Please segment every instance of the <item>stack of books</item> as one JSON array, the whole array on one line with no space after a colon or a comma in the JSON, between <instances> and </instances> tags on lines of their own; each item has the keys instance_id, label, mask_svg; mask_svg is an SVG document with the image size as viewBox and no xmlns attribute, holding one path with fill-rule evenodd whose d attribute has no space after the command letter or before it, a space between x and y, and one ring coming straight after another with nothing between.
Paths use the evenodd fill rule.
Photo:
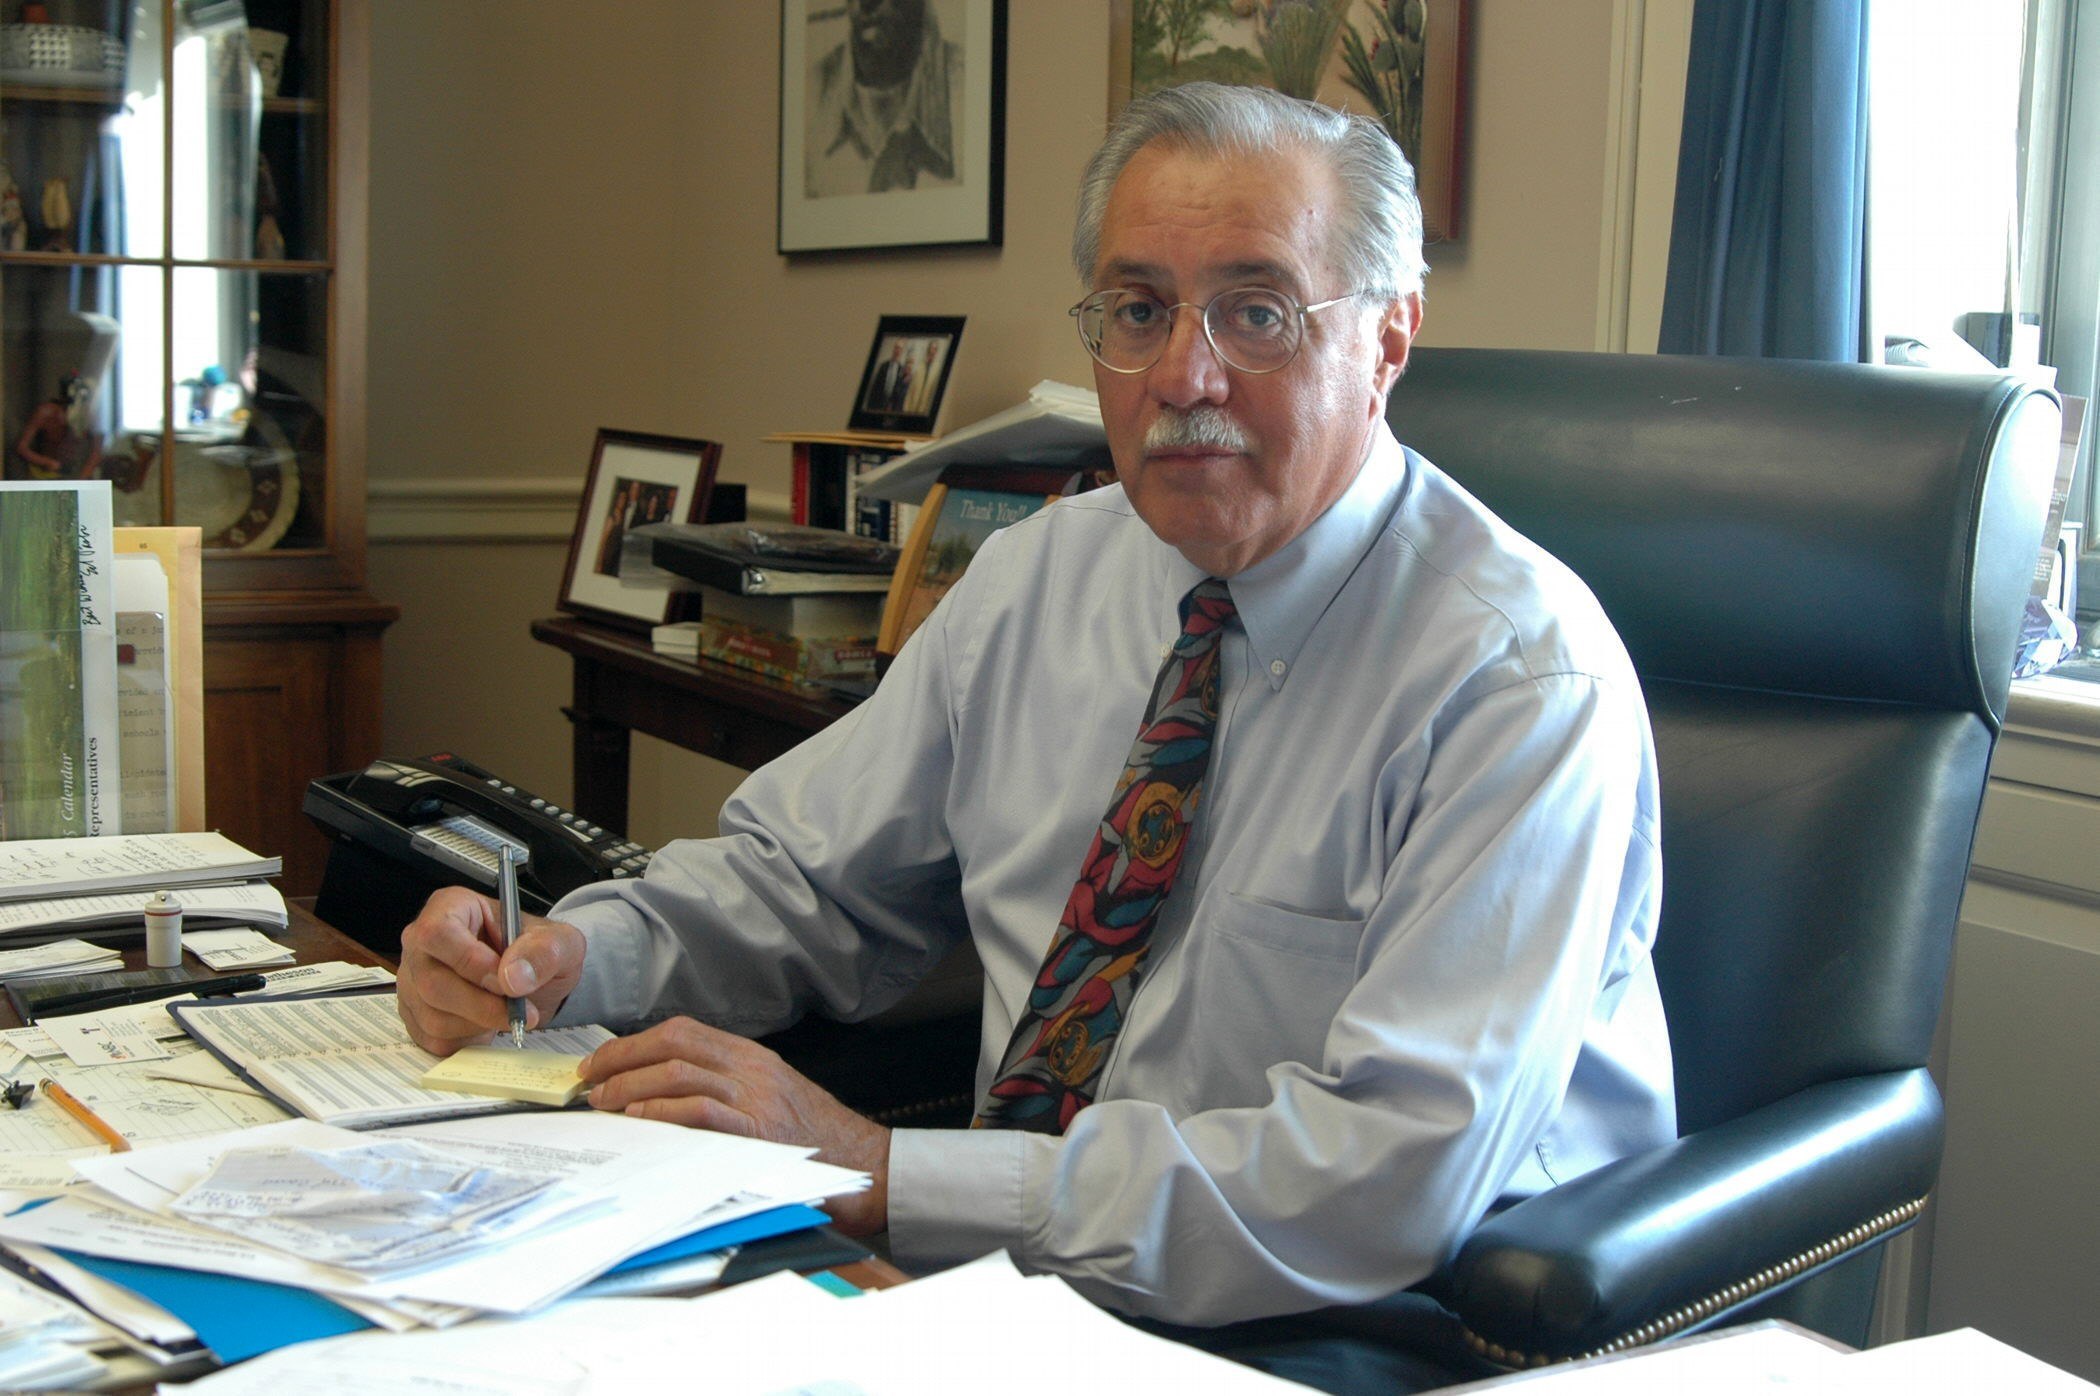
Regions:
<instances>
[{"instance_id":1,"label":"stack of books","mask_svg":"<svg viewBox=\"0 0 2100 1396\"><path fill-rule=\"evenodd\" d=\"M866 691L877 678L876 641L897 550L841 531L787 526L709 525L656 538L654 563L689 579L699 602L701 618L654 627L651 644L658 652L686 659L706 658L799 686Z\"/></svg>"}]
</instances>

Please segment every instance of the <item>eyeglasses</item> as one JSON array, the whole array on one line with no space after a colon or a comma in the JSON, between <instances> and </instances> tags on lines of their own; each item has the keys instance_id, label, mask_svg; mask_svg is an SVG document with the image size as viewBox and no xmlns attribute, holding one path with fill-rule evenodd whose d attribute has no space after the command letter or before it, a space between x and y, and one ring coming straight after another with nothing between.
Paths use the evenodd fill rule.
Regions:
<instances>
[{"instance_id":1,"label":"eyeglasses","mask_svg":"<svg viewBox=\"0 0 2100 1396\"><path fill-rule=\"evenodd\" d=\"M1188 302L1168 305L1144 291L1110 290L1091 295L1067 311L1075 319L1081 341L1094 359L1113 373L1134 374L1147 371L1161 359L1171 335L1174 318L1179 309L1200 309L1202 330L1213 352L1226 366L1248 374L1269 374L1284 368L1296 357L1304 342L1306 316L1353 299L1357 292L1308 306L1270 288L1249 287L1225 290L1200 307Z\"/></svg>"}]
</instances>

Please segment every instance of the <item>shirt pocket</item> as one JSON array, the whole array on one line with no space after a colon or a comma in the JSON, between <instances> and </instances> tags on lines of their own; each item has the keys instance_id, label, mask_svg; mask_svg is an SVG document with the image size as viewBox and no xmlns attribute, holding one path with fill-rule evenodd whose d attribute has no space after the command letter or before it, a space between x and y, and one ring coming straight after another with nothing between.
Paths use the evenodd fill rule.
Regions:
<instances>
[{"instance_id":1,"label":"shirt pocket","mask_svg":"<svg viewBox=\"0 0 2100 1396\"><path fill-rule=\"evenodd\" d=\"M1299 1062L1318 1070L1331 1024L1357 980L1357 960L1367 920L1325 917L1227 894L1191 937L1195 993L1190 997L1206 1047L1197 1059L1206 1063L1208 1103L1258 1105L1268 1101L1267 1070L1278 1063Z\"/></svg>"}]
</instances>

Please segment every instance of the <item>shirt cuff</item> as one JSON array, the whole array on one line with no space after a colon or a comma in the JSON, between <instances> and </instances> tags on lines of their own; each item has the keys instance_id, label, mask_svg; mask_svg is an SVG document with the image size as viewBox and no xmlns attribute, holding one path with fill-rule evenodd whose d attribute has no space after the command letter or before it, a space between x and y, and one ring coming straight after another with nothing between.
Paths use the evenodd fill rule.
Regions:
<instances>
[{"instance_id":1,"label":"shirt cuff","mask_svg":"<svg viewBox=\"0 0 2100 1396\"><path fill-rule=\"evenodd\" d=\"M643 970L646 933L638 918L617 901L566 909L557 904L549 918L575 926L585 935L586 949L581 980L550 1020L549 1026L599 1024L611 1027L636 1023L644 1011L633 990L644 981Z\"/></svg>"},{"instance_id":2,"label":"shirt cuff","mask_svg":"<svg viewBox=\"0 0 2100 1396\"><path fill-rule=\"evenodd\" d=\"M907 1271L921 1272L943 1268L1002 1249L1020 1257L1024 1248L1023 1181L1029 1146L1059 1142L1012 1129L930 1130L899 1129L892 1131L888 1167L888 1226L892 1258Z\"/></svg>"}]
</instances>

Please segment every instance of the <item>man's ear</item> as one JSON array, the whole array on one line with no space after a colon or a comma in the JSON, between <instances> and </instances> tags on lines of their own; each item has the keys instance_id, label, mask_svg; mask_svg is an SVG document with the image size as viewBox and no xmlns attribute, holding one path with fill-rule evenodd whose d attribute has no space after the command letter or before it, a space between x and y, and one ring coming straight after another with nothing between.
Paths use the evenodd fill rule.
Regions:
<instances>
[{"instance_id":1,"label":"man's ear","mask_svg":"<svg viewBox=\"0 0 2100 1396\"><path fill-rule=\"evenodd\" d=\"M1388 306L1374 331L1378 354L1374 367L1374 387L1381 404L1402 375L1422 319L1422 299L1417 291L1398 298Z\"/></svg>"}]
</instances>

